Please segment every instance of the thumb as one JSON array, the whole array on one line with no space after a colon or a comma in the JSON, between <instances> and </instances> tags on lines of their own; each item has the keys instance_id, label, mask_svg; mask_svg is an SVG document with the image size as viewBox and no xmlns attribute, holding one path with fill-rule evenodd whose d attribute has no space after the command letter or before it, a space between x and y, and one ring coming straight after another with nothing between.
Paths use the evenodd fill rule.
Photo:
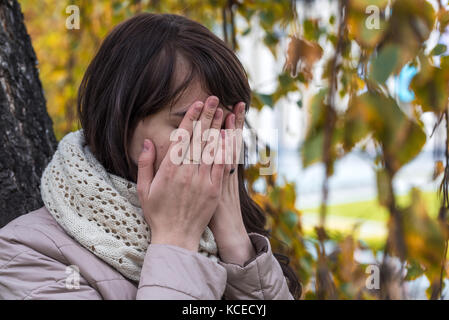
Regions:
<instances>
[{"instance_id":1,"label":"thumb","mask_svg":"<svg viewBox=\"0 0 449 320\"><path fill-rule=\"evenodd\" d=\"M154 145L150 139L145 139L144 141L143 148L138 160L137 188L138 194L143 198L147 198L150 191L151 183L153 179L154 175L154 163L156 156L155 148Z\"/></svg>"}]
</instances>

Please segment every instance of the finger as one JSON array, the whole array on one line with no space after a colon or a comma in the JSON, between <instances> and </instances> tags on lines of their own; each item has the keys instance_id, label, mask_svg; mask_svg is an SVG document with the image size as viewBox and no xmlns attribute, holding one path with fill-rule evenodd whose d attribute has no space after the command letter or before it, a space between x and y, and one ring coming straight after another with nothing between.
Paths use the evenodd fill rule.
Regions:
<instances>
[{"instance_id":1,"label":"finger","mask_svg":"<svg viewBox=\"0 0 449 320\"><path fill-rule=\"evenodd\" d=\"M236 133L235 128L235 122L236 118L235 114L231 113L226 117L225 127L226 131L225 140L225 167L224 169L225 173L230 173L231 169L235 167L236 158L234 150L235 134Z\"/></svg>"},{"instance_id":2,"label":"finger","mask_svg":"<svg viewBox=\"0 0 449 320\"><path fill-rule=\"evenodd\" d=\"M223 110L219 108L218 108L215 113L214 118L211 125L210 129L220 130L221 126L222 126L223 116Z\"/></svg>"},{"instance_id":3,"label":"finger","mask_svg":"<svg viewBox=\"0 0 449 320\"><path fill-rule=\"evenodd\" d=\"M202 151L206 143L202 141L202 136L204 132L209 129L213 120L216 110L218 106L218 98L215 96L211 96L206 99L205 104L200 116L199 120L194 127L192 139L186 153L183 163L188 164L199 164L201 160Z\"/></svg>"},{"instance_id":4,"label":"finger","mask_svg":"<svg viewBox=\"0 0 449 320\"><path fill-rule=\"evenodd\" d=\"M201 160L202 152L206 144L206 141L202 141L203 134L206 130L210 129L213 122L216 111L219 103L219 99L215 96L211 96L206 99L205 106L201 114L199 123L201 126L199 131L198 129L198 134L194 135L191 143L193 146L193 155L192 159Z\"/></svg>"},{"instance_id":5,"label":"finger","mask_svg":"<svg viewBox=\"0 0 449 320\"><path fill-rule=\"evenodd\" d=\"M154 177L154 163L156 156L155 148L154 145L150 139L145 139L143 149L139 157L138 162L137 188L138 194L143 200L148 197L150 190L152 181Z\"/></svg>"},{"instance_id":6,"label":"finger","mask_svg":"<svg viewBox=\"0 0 449 320\"><path fill-rule=\"evenodd\" d=\"M178 128L171 134L175 137L182 138L180 139L173 139L163 160L161 166L168 164L181 164L187 152L187 148L183 148L184 144L190 145L192 135L194 128L195 121L198 121L205 103L197 101L191 105L181 122ZM172 161L171 157L173 157L172 150L175 155L176 161ZM181 147L181 153L182 154L178 155L178 149ZM181 146L178 145L181 142Z\"/></svg>"},{"instance_id":7,"label":"finger","mask_svg":"<svg viewBox=\"0 0 449 320\"><path fill-rule=\"evenodd\" d=\"M204 132L203 137L206 142L206 144L203 150L202 155L200 169L200 174L210 174L211 168L214 161L217 150L220 134L220 129L222 124L223 114L223 109L218 108L215 113L210 129Z\"/></svg>"},{"instance_id":8,"label":"finger","mask_svg":"<svg viewBox=\"0 0 449 320\"><path fill-rule=\"evenodd\" d=\"M225 164L224 165L225 143L225 131L221 129L220 134L220 138L218 142L218 146L219 150L216 154L212 167L210 176L212 184L216 185L222 182Z\"/></svg>"},{"instance_id":9,"label":"finger","mask_svg":"<svg viewBox=\"0 0 449 320\"><path fill-rule=\"evenodd\" d=\"M241 151L243 147L243 131L245 119L245 103L241 102L234 107L234 114L236 115L235 126L237 131L236 132L236 137L235 144L236 142L235 151L236 158L235 164L243 163L243 158L241 152ZM237 169L236 166L235 169Z\"/></svg>"},{"instance_id":10,"label":"finger","mask_svg":"<svg viewBox=\"0 0 449 320\"><path fill-rule=\"evenodd\" d=\"M236 122L235 120L236 126L236 128L243 129L244 125L245 115L245 103L243 102L241 102L234 107L234 110L233 110L236 117Z\"/></svg>"}]
</instances>

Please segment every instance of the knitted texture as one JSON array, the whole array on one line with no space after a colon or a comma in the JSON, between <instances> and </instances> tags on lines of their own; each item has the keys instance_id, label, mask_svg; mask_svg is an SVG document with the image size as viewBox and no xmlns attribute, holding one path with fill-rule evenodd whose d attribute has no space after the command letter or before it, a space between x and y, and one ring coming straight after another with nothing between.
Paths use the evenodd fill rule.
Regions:
<instances>
[{"instance_id":1,"label":"knitted texture","mask_svg":"<svg viewBox=\"0 0 449 320\"><path fill-rule=\"evenodd\" d=\"M113 174L108 173L91 152L85 142L83 131L79 130L68 134L59 142L58 147L51 161L44 171L41 181L41 193L45 206L65 231L87 249L113 267L126 277L139 282L141 270L147 249L151 239L151 231L143 216L137 194L136 184ZM201 239L198 252L218 262L216 242L210 228L206 227Z\"/></svg>"}]
</instances>

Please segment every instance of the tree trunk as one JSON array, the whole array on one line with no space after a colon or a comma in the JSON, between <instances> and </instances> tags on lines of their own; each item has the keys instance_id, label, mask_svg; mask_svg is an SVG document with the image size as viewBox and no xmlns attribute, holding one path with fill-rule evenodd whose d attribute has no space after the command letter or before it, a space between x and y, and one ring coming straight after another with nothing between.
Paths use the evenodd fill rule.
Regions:
<instances>
[{"instance_id":1,"label":"tree trunk","mask_svg":"<svg viewBox=\"0 0 449 320\"><path fill-rule=\"evenodd\" d=\"M20 6L16 0L0 0L0 142L1 146L0 161L0 228L16 217L43 206L40 194L40 180L42 173L54 152L56 147L56 140L53 132L51 120L47 114L43 90L38 75L37 60L24 24Z\"/></svg>"}]
</instances>

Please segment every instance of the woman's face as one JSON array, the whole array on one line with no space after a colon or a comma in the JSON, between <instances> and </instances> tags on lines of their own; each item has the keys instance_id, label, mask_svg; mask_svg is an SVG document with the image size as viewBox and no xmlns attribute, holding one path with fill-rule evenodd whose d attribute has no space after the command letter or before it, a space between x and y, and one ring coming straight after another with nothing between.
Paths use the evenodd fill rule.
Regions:
<instances>
[{"instance_id":1,"label":"woman's face","mask_svg":"<svg viewBox=\"0 0 449 320\"><path fill-rule=\"evenodd\" d=\"M170 136L173 131L177 129L189 107L196 101L200 101L205 102L209 96L202 88L199 81L193 81L188 87L180 98L171 110L167 107L139 122L134 132L130 148L130 154L131 158L136 165L140 154L143 148L144 139L151 139L156 149L156 159L153 167L156 173L168 150L170 143ZM176 82L181 81L186 75L187 69L186 64L180 63L176 77ZM224 114L223 118L225 119L230 112L220 103L219 107L223 108Z\"/></svg>"}]
</instances>

